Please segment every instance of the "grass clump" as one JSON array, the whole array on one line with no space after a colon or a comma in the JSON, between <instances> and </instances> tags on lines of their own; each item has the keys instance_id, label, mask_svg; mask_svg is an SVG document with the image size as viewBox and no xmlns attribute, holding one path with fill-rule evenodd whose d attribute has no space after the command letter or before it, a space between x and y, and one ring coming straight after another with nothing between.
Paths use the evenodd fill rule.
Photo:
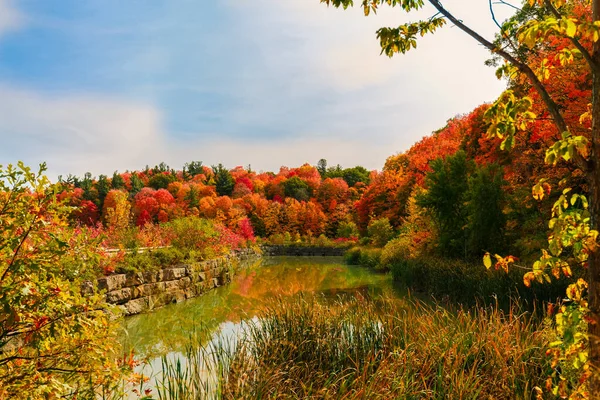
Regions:
<instances>
[{"instance_id":1,"label":"grass clump","mask_svg":"<svg viewBox=\"0 0 600 400\"><path fill-rule=\"evenodd\" d=\"M298 298L290 303L281 301L267 309L257 322L251 322L246 325L235 347L218 345L207 352L205 347L195 353L212 356L212 378L192 372L201 357L196 356L179 365L179 372L172 374L168 368L161 379L173 387L197 388L176 396L181 399L208 397L231 399L317 398L324 399L530 399L535 386L541 386L551 367L544 357L545 333L536 329L525 315L514 312L506 313L493 308L480 308L473 311L457 310L452 312L436 306L402 303L392 300L372 300L356 297L342 302L324 303L314 298ZM217 382L210 393L198 393L199 388L209 387L202 379ZM170 398L167 391L162 398Z\"/></svg>"}]
</instances>

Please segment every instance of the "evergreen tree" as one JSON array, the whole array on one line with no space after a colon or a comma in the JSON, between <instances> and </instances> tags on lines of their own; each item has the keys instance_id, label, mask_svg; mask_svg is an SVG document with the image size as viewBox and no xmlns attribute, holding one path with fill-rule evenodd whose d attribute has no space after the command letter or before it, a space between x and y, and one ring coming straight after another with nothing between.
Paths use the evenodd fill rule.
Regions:
<instances>
[{"instance_id":1,"label":"evergreen tree","mask_svg":"<svg viewBox=\"0 0 600 400\"><path fill-rule=\"evenodd\" d=\"M229 171L221 163L216 166L212 166L215 177L214 176L217 194L220 196L231 196L234 188L235 184L234 180Z\"/></svg>"}]
</instances>

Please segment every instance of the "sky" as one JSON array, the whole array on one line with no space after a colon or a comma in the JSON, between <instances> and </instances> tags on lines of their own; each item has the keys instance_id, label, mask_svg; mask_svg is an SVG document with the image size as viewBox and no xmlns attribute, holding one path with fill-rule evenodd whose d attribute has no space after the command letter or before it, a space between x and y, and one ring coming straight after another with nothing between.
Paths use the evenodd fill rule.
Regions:
<instances>
[{"instance_id":1,"label":"sky","mask_svg":"<svg viewBox=\"0 0 600 400\"><path fill-rule=\"evenodd\" d=\"M376 16L364 17L361 8L340 10L309 0L0 0L0 165L22 161L31 166L47 161L49 176L90 173L98 175L153 166L163 161L178 170L188 161L202 161L206 166L221 163L230 168L250 165L254 170L277 171L281 165L296 166L325 158L330 165L356 166L380 170L388 156L407 150L416 141L445 125L448 119L470 111L481 103L494 101L506 85L495 78L494 69L483 65L490 54L457 28L448 24L434 35L420 39L417 50L390 58L381 55L375 32L380 26L393 26L434 15L431 6L410 15L399 9L382 8ZM486 0L447 0L443 3L459 18L492 40L495 30ZM511 10L497 8L499 19Z\"/></svg>"}]
</instances>

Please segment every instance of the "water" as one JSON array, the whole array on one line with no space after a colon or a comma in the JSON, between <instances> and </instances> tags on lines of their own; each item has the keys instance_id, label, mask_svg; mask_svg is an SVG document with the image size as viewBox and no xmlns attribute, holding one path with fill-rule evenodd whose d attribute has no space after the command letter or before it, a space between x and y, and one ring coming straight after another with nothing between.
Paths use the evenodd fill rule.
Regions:
<instances>
[{"instance_id":1,"label":"water","mask_svg":"<svg viewBox=\"0 0 600 400\"><path fill-rule=\"evenodd\" d=\"M138 356L154 356L175 351L182 351L189 342L189 336L201 327L203 331L235 330L235 326L243 319L251 319L261 312L275 297L286 298L301 294L316 294L335 299L342 296L358 292L370 296L394 293L390 275L380 274L358 266L349 266L342 263L342 259L337 257L266 257L238 273L229 284L206 293L201 296L181 303L169 305L151 312L126 318L124 341L128 349L133 349Z\"/></svg>"},{"instance_id":2,"label":"water","mask_svg":"<svg viewBox=\"0 0 600 400\"><path fill-rule=\"evenodd\" d=\"M377 273L366 268L344 265L339 257L267 257L256 262L238 273L229 284L182 303L169 305L151 312L126 318L124 322L125 332L123 338L124 348L133 350L137 358L145 360L145 365L138 369L139 373L152 376L160 372L161 366L160 356L165 355L171 359L179 359L185 362L183 355L191 337L201 335L200 341L205 343L225 341L235 347L236 339L242 329L244 320L256 320L261 311L275 300L285 301L299 295L319 295L324 301L335 300L358 293L364 296L397 295L389 275Z\"/></svg>"}]
</instances>

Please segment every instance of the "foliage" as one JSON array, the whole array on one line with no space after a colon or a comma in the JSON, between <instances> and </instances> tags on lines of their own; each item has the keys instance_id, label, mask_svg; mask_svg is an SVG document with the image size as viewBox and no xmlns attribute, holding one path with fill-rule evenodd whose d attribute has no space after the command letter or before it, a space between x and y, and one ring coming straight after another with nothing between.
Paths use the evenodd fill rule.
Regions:
<instances>
[{"instance_id":1,"label":"foliage","mask_svg":"<svg viewBox=\"0 0 600 400\"><path fill-rule=\"evenodd\" d=\"M425 179L426 191L416 199L418 205L430 211L437 228L438 233L439 249L442 254L453 257L466 256L467 234L465 229L467 222L467 210L468 176L470 171L473 167L472 162L467 161L464 151L458 151L455 155L449 156L444 159L439 158L431 162L432 173L427 174Z\"/></svg>"},{"instance_id":2,"label":"foliage","mask_svg":"<svg viewBox=\"0 0 600 400\"><path fill-rule=\"evenodd\" d=\"M543 310L543 301L554 302L562 297L565 290L569 284L569 279L559 279L551 285L536 284L528 287L523 283L522 272L513 269L507 274L501 271L489 271L481 267L481 263L423 255L415 258L396 259L391 265L391 269L394 280L411 289L431 295L438 299L446 299L466 305L497 303L506 308L515 298L525 308Z\"/></svg>"},{"instance_id":3,"label":"foliage","mask_svg":"<svg viewBox=\"0 0 600 400\"><path fill-rule=\"evenodd\" d=\"M216 189L217 194L220 196L229 196L232 194L235 184L235 182L231 174L222 164L218 164L217 166L213 166L213 170Z\"/></svg>"},{"instance_id":4,"label":"foliage","mask_svg":"<svg viewBox=\"0 0 600 400\"><path fill-rule=\"evenodd\" d=\"M394 231L391 225L389 220L386 218L382 218L371 221L368 226L368 235L370 239L372 245L379 247L383 247L394 235Z\"/></svg>"},{"instance_id":5,"label":"foliage","mask_svg":"<svg viewBox=\"0 0 600 400\"><path fill-rule=\"evenodd\" d=\"M358 265L376 270L382 271L386 270L385 269L380 262L382 254L382 249L378 248L362 247L358 259Z\"/></svg>"},{"instance_id":6,"label":"foliage","mask_svg":"<svg viewBox=\"0 0 600 400\"><path fill-rule=\"evenodd\" d=\"M56 200L57 188L43 175L45 164L36 174L20 162L16 168L11 165L0 169L0 304L3 310L0 319L0 398L21 399L41 398L56 399L65 397L78 398L91 397L102 386L106 387L119 383L123 371L119 365L113 344L116 339L116 327L106 310L107 306L102 295L92 293L82 294L82 280L93 278L106 257L99 249L99 239L87 234L88 230L72 231L66 222L71 210Z\"/></svg>"},{"instance_id":7,"label":"foliage","mask_svg":"<svg viewBox=\"0 0 600 400\"><path fill-rule=\"evenodd\" d=\"M495 251L499 252L503 250L505 219L503 208L504 199L502 170L496 164L489 164L482 167L478 167L469 178L469 188L466 196L468 200L467 208L468 220L467 226L469 249L470 254L480 255L486 251Z\"/></svg>"},{"instance_id":8,"label":"foliage","mask_svg":"<svg viewBox=\"0 0 600 400\"><path fill-rule=\"evenodd\" d=\"M354 238L358 238L359 234L358 228L356 224L351 221L346 222L341 222L338 226L336 234L336 237L349 239Z\"/></svg>"},{"instance_id":9,"label":"foliage","mask_svg":"<svg viewBox=\"0 0 600 400\"><path fill-rule=\"evenodd\" d=\"M386 244L382 250L380 261L379 260L380 265L379 269L390 270L393 265L400 263L404 260L410 257L410 238L405 235L401 236L391 240Z\"/></svg>"},{"instance_id":10,"label":"foliage","mask_svg":"<svg viewBox=\"0 0 600 400\"><path fill-rule=\"evenodd\" d=\"M283 184L284 192L285 196L293 198L299 201L307 201L311 196L311 192L310 188L307 183L297 176L293 176L285 181Z\"/></svg>"}]
</instances>

